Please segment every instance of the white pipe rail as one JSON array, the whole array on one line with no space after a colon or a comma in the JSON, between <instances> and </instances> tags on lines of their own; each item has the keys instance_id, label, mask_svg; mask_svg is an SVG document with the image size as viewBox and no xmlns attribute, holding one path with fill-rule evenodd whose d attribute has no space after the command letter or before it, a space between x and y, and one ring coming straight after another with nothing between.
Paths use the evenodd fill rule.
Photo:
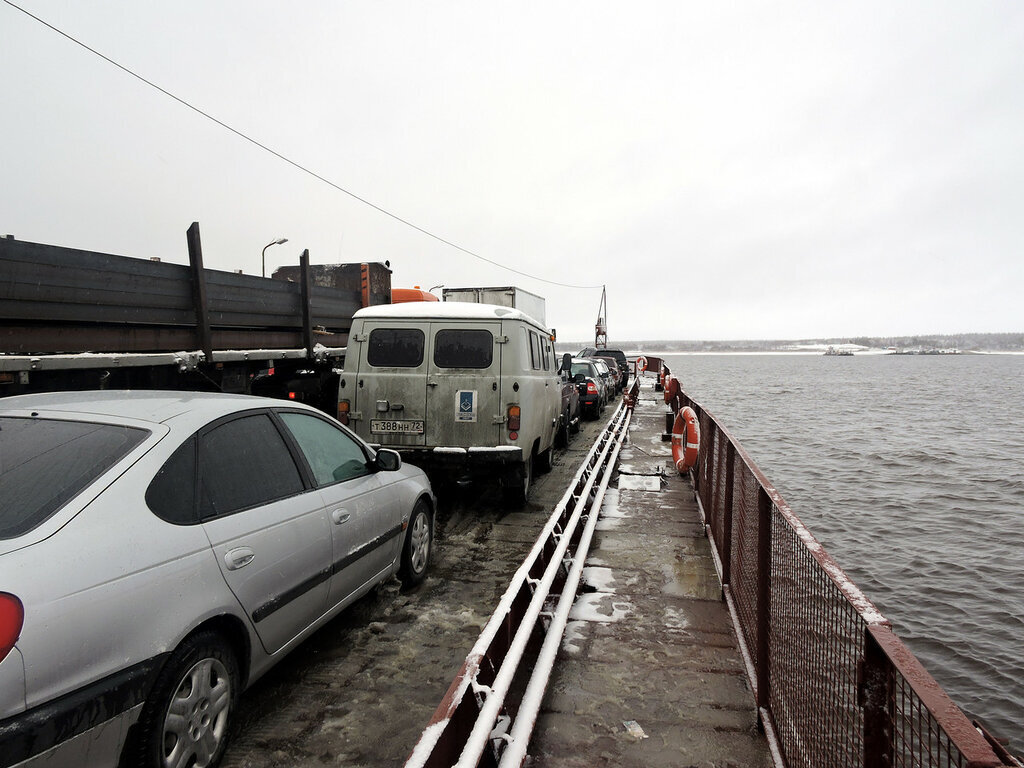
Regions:
<instances>
[{"instance_id":1,"label":"white pipe rail","mask_svg":"<svg viewBox=\"0 0 1024 768\"><path fill-rule=\"evenodd\" d=\"M605 471L602 476L581 538L578 544L569 574L561 593L557 607L518 710L517 715L499 764L499 768L519 768L525 761L529 743L564 633L569 614L575 601L579 584L605 493L612 475L611 471ZM627 432L632 413L629 409L621 429L617 434L608 467L614 467Z\"/></svg>"},{"instance_id":2,"label":"white pipe rail","mask_svg":"<svg viewBox=\"0 0 1024 768\"><path fill-rule=\"evenodd\" d=\"M584 534L588 547L597 515L631 412L624 404L619 407L590 451L523 563L517 570L497 607L468 656L456 689L449 698L446 715L427 728L406 764L406 768L422 768L430 757L452 715L466 695L473 694L482 699L482 705L457 762L458 768L477 766L483 754L508 719L500 712L538 618L542 615L552 584L566 560L566 553L595 484L600 482L588 523L591 535ZM514 602L527 582L534 588L531 600L506 652L492 684L486 687L477 682L480 667L499 631L504 629ZM541 580L535 581L528 575L550 541L557 542ZM559 530L560 522L570 503L576 504L563 529ZM578 546L574 562L580 562L580 571L587 551ZM554 645L556 651L564 629L564 620ZM564 602L566 594L564 590L558 606Z\"/></svg>"}]
</instances>

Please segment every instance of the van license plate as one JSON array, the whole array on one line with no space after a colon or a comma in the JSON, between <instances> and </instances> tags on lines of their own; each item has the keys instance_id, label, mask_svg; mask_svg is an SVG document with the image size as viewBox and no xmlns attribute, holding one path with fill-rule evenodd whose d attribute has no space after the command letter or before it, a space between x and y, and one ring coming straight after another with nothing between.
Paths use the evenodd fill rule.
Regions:
<instances>
[{"instance_id":1,"label":"van license plate","mask_svg":"<svg viewBox=\"0 0 1024 768\"><path fill-rule=\"evenodd\" d=\"M423 420L380 420L372 419L370 422L370 432L373 434L423 434L424 430L424 424Z\"/></svg>"}]
</instances>

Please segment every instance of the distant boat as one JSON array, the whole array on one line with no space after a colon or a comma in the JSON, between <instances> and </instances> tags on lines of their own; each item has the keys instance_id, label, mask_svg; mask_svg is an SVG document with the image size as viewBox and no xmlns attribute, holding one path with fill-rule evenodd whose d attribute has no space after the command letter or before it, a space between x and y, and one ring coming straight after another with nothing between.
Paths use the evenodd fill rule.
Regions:
<instances>
[{"instance_id":1,"label":"distant boat","mask_svg":"<svg viewBox=\"0 0 1024 768\"><path fill-rule=\"evenodd\" d=\"M833 346L829 346L823 355L828 356L854 356L854 351L847 349L838 349Z\"/></svg>"}]
</instances>

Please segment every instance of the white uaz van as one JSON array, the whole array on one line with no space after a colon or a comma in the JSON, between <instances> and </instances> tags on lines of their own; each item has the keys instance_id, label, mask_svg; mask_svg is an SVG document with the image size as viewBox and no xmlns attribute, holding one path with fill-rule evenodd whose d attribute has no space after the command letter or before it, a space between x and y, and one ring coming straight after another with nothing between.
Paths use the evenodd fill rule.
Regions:
<instances>
[{"instance_id":1,"label":"white uaz van","mask_svg":"<svg viewBox=\"0 0 1024 768\"><path fill-rule=\"evenodd\" d=\"M498 480L513 500L525 500L534 471L548 470L561 410L560 377L549 330L521 311L493 304L415 302L367 307L354 313L343 372L339 382L339 417L368 442L400 451L406 460L427 470L437 481L484 476Z\"/></svg>"}]
</instances>

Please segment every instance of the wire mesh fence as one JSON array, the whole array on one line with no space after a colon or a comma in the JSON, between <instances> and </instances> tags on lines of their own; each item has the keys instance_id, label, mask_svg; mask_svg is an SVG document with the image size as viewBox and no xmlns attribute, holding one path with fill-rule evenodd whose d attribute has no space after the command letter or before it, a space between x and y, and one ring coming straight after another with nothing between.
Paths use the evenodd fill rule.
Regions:
<instances>
[{"instance_id":1,"label":"wire mesh fence","mask_svg":"<svg viewBox=\"0 0 1024 768\"><path fill-rule=\"evenodd\" d=\"M889 624L799 520L749 456L709 412L682 392L673 407L689 406L697 412L700 428L700 456L691 476L715 553L725 598L729 604L763 727L785 766L815 768L983 768L1016 764L1000 756L891 630Z\"/></svg>"}]
</instances>

